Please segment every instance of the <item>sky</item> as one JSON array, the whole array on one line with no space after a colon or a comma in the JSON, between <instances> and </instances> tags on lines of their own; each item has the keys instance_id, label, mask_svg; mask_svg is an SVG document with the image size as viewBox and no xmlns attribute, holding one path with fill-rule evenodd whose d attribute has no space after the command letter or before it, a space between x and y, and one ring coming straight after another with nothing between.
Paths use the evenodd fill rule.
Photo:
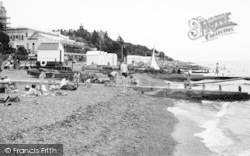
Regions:
<instances>
[{"instance_id":1,"label":"sky","mask_svg":"<svg viewBox=\"0 0 250 156\"><path fill-rule=\"evenodd\" d=\"M249 42L250 30L250 20L248 19L250 14L250 0L1 0L7 11L7 16L9 17L10 27L27 27L48 32L54 29L78 29L81 23L85 29L91 32L94 30L100 30L107 31L109 36L115 41L120 34L124 41L129 43L144 45L151 49L155 46L158 51L164 51L166 55L180 61L222 61L235 60L239 61L244 60L250 60L250 46ZM206 41L205 36L192 41L188 36L188 33L191 29L188 24L190 19L201 17L205 19L228 12L232 13L229 17L231 21L238 24L234 28L234 33L222 36L210 41Z\"/></svg>"}]
</instances>

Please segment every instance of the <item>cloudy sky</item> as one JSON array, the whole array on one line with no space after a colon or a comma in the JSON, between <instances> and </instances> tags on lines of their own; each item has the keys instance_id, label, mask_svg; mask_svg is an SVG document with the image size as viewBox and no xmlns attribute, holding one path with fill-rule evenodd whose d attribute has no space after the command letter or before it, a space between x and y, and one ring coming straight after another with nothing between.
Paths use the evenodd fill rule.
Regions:
<instances>
[{"instance_id":1,"label":"cloudy sky","mask_svg":"<svg viewBox=\"0 0 250 156\"><path fill-rule=\"evenodd\" d=\"M250 0L1 0L7 11L7 15L11 18L9 21L11 27L17 27L22 26L45 31L50 31L54 29L77 29L82 24L87 31L100 30L107 31L109 35L112 39L116 40L119 34L127 42L144 45L151 49L155 45L156 49L164 52L169 56L175 59L183 61L207 61L211 60L215 61L228 60L250 60L250 46L249 42L250 30L250 21L248 17L250 14ZM188 24L189 20L193 18L201 17L205 19L229 12L231 12L230 21L237 23L232 34L221 36L214 40L206 42L204 37L196 40L191 40L188 36L188 31L191 29Z\"/></svg>"}]
</instances>

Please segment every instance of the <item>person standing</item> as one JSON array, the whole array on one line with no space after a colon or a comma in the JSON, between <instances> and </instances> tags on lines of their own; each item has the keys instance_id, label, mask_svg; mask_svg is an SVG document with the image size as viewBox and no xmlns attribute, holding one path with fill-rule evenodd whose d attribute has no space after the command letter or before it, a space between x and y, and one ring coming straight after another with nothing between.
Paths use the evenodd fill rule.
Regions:
<instances>
[{"instance_id":1,"label":"person standing","mask_svg":"<svg viewBox=\"0 0 250 156\"><path fill-rule=\"evenodd\" d=\"M124 59L120 67L122 78L123 85L124 89L123 92L127 92L127 83L128 69L127 64L125 59Z\"/></svg>"},{"instance_id":2,"label":"person standing","mask_svg":"<svg viewBox=\"0 0 250 156\"><path fill-rule=\"evenodd\" d=\"M220 64L216 63L216 70L215 73L217 77L219 73L219 65Z\"/></svg>"},{"instance_id":3,"label":"person standing","mask_svg":"<svg viewBox=\"0 0 250 156\"><path fill-rule=\"evenodd\" d=\"M191 89L191 81L192 69L190 65L188 72L187 73L187 84L189 89Z\"/></svg>"},{"instance_id":4,"label":"person standing","mask_svg":"<svg viewBox=\"0 0 250 156\"><path fill-rule=\"evenodd\" d=\"M81 76L80 72L76 72L73 76L74 85L78 88L80 80L80 76L81 78L80 74Z\"/></svg>"},{"instance_id":5,"label":"person standing","mask_svg":"<svg viewBox=\"0 0 250 156\"><path fill-rule=\"evenodd\" d=\"M44 81L46 77L46 75L44 71L41 71L40 75L39 76L40 84L39 89L41 92L43 96L44 92L45 90L46 92L46 89L44 85Z\"/></svg>"},{"instance_id":6,"label":"person standing","mask_svg":"<svg viewBox=\"0 0 250 156\"><path fill-rule=\"evenodd\" d=\"M20 70L20 62L19 58L16 58L16 65L15 69Z\"/></svg>"}]
</instances>

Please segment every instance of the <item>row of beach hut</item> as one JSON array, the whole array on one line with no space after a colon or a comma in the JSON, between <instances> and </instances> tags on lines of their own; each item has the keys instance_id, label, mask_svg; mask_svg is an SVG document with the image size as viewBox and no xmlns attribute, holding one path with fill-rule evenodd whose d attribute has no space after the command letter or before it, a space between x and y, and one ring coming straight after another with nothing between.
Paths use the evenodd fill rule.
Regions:
<instances>
[{"instance_id":1,"label":"row of beach hut","mask_svg":"<svg viewBox=\"0 0 250 156\"><path fill-rule=\"evenodd\" d=\"M86 64L88 65L95 64L100 65L104 65L117 66L117 54L113 53L109 53L102 51L88 51L86 55L86 60L87 60ZM127 58L127 63L129 64L138 63L143 62L141 63L149 64L151 61L151 57L143 56L132 55L128 55Z\"/></svg>"},{"instance_id":2,"label":"row of beach hut","mask_svg":"<svg viewBox=\"0 0 250 156\"><path fill-rule=\"evenodd\" d=\"M104 65L117 66L117 54L113 53L109 53L102 51L88 51L86 54L86 64L89 65L95 64L98 65Z\"/></svg>"}]
</instances>

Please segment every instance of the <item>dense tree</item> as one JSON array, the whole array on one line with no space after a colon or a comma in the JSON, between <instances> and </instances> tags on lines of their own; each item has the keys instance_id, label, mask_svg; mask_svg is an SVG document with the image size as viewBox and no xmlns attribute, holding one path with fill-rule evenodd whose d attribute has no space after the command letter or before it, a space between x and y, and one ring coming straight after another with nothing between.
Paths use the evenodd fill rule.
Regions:
<instances>
[{"instance_id":1,"label":"dense tree","mask_svg":"<svg viewBox=\"0 0 250 156\"><path fill-rule=\"evenodd\" d=\"M100 41L101 40L98 33L94 30L91 36L91 43L97 47L99 47Z\"/></svg>"},{"instance_id":2,"label":"dense tree","mask_svg":"<svg viewBox=\"0 0 250 156\"><path fill-rule=\"evenodd\" d=\"M5 54L13 53L12 52L12 50L9 46L9 36L2 31L0 31L0 53Z\"/></svg>"},{"instance_id":3,"label":"dense tree","mask_svg":"<svg viewBox=\"0 0 250 156\"><path fill-rule=\"evenodd\" d=\"M15 54L19 59L20 60L26 60L28 57L28 53L26 49L22 46L18 47L18 48Z\"/></svg>"},{"instance_id":4,"label":"dense tree","mask_svg":"<svg viewBox=\"0 0 250 156\"><path fill-rule=\"evenodd\" d=\"M1 44L5 47L3 48L7 48L9 44L9 36L3 32L1 30L0 32L0 40Z\"/></svg>"},{"instance_id":5,"label":"dense tree","mask_svg":"<svg viewBox=\"0 0 250 156\"><path fill-rule=\"evenodd\" d=\"M5 25L4 24L0 22L0 31L4 31L5 29Z\"/></svg>"},{"instance_id":6,"label":"dense tree","mask_svg":"<svg viewBox=\"0 0 250 156\"><path fill-rule=\"evenodd\" d=\"M164 60L165 58L165 53L164 52L160 52L159 57L160 59Z\"/></svg>"},{"instance_id":7,"label":"dense tree","mask_svg":"<svg viewBox=\"0 0 250 156\"><path fill-rule=\"evenodd\" d=\"M118 42L123 45L124 43L124 42L123 38L119 35L117 39L117 43Z\"/></svg>"}]
</instances>

